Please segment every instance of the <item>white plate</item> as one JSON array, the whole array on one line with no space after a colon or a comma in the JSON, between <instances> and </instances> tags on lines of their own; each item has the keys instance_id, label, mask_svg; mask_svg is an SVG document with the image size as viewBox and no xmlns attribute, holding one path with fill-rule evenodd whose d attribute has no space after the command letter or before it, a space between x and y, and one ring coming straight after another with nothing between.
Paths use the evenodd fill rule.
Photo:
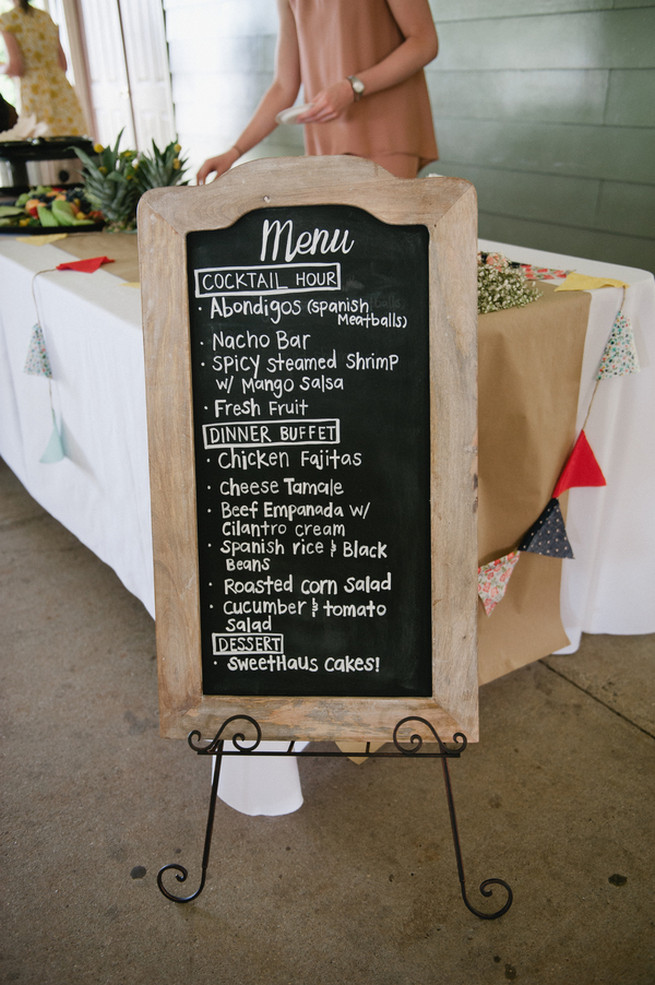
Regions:
<instances>
[{"instance_id":1,"label":"white plate","mask_svg":"<svg viewBox=\"0 0 655 985\"><path fill-rule=\"evenodd\" d=\"M304 113L310 108L310 104L297 105L284 110L277 114L276 121L279 124L294 124L298 122L298 117Z\"/></svg>"}]
</instances>

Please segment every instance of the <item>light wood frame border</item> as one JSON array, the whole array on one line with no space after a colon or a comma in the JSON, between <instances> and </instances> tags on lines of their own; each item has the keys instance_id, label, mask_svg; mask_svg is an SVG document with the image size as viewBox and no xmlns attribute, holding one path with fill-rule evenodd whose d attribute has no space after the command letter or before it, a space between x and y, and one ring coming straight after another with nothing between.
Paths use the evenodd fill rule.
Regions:
<instances>
[{"instance_id":1,"label":"light wood frame border","mask_svg":"<svg viewBox=\"0 0 655 985\"><path fill-rule=\"evenodd\" d=\"M477 203L474 186L457 178L397 179L373 163L354 157L301 157L258 161L237 166L211 185L195 188L160 188L144 194L137 215L143 315L155 576L156 617L161 735L184 739L193 728L209 737L233 714L249 714L260 722L266 739L390 739L397 721L406 716L427 718L445 741L460 730L472 741L478 740L477 619L477 295L476 291ZM216 696L202 694L202 683L186 241L187 232L229 227L245 213L261 208L326 204L350 205L364 210L387 224L423 224L429 231L430 338L432 649L433 696L429 698Z\"/></svg>"}]
</instances>

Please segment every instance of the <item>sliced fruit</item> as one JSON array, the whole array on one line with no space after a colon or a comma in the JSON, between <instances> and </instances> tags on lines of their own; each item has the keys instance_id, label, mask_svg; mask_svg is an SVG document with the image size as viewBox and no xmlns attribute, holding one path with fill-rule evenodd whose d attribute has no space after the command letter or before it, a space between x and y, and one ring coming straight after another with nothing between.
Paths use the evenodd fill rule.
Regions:
<instances>
[{"instance_id":1,"label":"sliced fruit","mask_svg":"<svg viewBox=\"0 0 655 985\"><path fill-rule=\"evenodd\" d=\"M52 200L51 211L58 224L64 226L69 225L73 225L76 217L76 213L71 203L63 199L56 198Z\"/></svg>"},{"instance_id":2,"label":"sliced fruit","mask_svg":"<svg viewBox=\"0 0 655 985\"><path fill-rule=\"evenodd\" d=\"M59 223L53 213L45 205L41 204L37 209L39 221L40 221L42 226L47 227L58 227Z\"/></svg>"}]
</instances>

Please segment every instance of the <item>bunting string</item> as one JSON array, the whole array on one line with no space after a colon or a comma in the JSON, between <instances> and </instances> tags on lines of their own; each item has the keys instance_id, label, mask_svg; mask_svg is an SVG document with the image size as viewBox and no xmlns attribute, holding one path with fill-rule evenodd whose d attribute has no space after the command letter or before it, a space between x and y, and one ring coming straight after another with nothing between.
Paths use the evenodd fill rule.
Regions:
<instances>
[{"instance_id":1,"label":"bunting string","mask_svg":"<svg viewBox=\"0 0 655 985\"><path fill-rule=\"evenodd\" d=\"M31 289L37 320L34 325L24 371L36 375L43 375L47 378L51 421L51 434L47 445L39 461L43 464L52 464L62 460L65 456L65 452L60 429L57 422L54 405L52 381L53 377L50 361L48 356L46 343L36 290L36 279L43 274L55 271L58 268L47 268L35 273L32 279Z\"/></svg>"},{"instance_id":2,"label":"bunting string","mask_svg":"<svg viewBox=\"0 0 655 985\"><path fill-rule=\"evenodd\" d=\"M37 321L33 328L24 370L26 373L45 376L48 381L48 388L52 425L50 440L40 460L41 463L48 464L59 461L66 455L62 438L61 428L63 421L58 427L54 407L52 381L53 375L47 351L42 319L40 314L36 288L36 279L43 274L57 271L72 270L88 273L93 273L101 266L115 261L105 256L99 256L92 258L62 262L53 268L46 268L35 273L32 278L31 290Z\"/></svg>"},{"instance_id":3,"label":"bunting string","mask_svg":"<svg viewBox=\"0 0 655 985\"><path fill-rule=\"evenodd\" d=\"M610 286L622 286L622 298L600 361L592 393L581 428L571 452L564 465L546 508L520 540L516 550L478 568L478 592L488 617L503 598L520 553L527 552L562 558L573 558L574 554L569 541L559 503L559 497L569 488L606 486L606 481L585 434L600 382L611 378L639 373L640 367L632 326L624 312L628 285L616 282ZM551 272L557 276L563 272Z\"/></svg>"}]
</instances>

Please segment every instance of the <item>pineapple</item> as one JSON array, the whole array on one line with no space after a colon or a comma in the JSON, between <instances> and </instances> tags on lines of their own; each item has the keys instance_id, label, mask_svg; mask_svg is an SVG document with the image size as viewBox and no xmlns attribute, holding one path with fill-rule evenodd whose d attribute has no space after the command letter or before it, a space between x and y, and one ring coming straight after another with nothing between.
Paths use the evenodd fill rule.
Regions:
<instances>
[{"instance_id":1,"label":"pineapple","mask_svg":"<svg viewBox=\"0 0 655 985\"><path fill-rule=\"evenodd\" d=\"M186 159L180 159L181 145L176 142L170 142L162 152L152 140L152 154L142 153L139 158L136 169L136 180L141 193L153 188L177 185L188 183L181 180L186 170Z\"/></svg>"},{"instance_id":2,"label":"pineapple","mask_svg":"<svg viewBox=\"0 0 655 985\"><path fill-rule=\"evenodd\" d=\"M162 152L152 140L152 153L143 153L139 156L135 150L118 150L123 131L121 130L113 147L94 146L95 159L78 148L73 149L84 165L82 175L86 197L93 207L103 213L109 230L123 231L135 229L136 223L136 208L141 194L152 188L179 184L185 171L186 160L180 158L181 146L176 142L170 142Z\"/></svg>"},{"instance_id":3,"label":"pineapple","mask_svg":"<svg viewBox=\"0 0 655 985\"><path fill-rule=\"evenodd\" d=\"M104 215L109 230L129 230L135 228L136 218L136 207L140 193L136 178L136 151L126 150L119 153L118 149L123 131L121 130L113 147L104 147L98 144L93 148L97 156L95 160L84 151L78 148L73 149L84 165L82 176L86 197L93 207Z\"/></svg>"}]
</instances>

